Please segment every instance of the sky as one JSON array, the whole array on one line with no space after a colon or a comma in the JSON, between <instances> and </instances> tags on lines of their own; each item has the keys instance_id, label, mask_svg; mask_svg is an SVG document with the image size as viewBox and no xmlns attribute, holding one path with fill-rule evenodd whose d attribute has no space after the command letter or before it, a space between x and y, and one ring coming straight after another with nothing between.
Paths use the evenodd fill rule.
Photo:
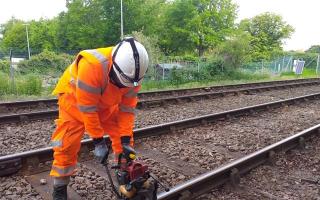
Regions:
<instances>
[{"instance_id":1,"label":"sky","mask_svg":"<svg viewBox=\"0 0 320 200\"><path fill-rule=\"evenodd\" d=\"M64 0L0 0L0 24L4 23L10 19L13 15L16 18L21 19L26 21L34 19L37 20L41 18L48 18L48 19L52 18L56 16L61 12L66 10L66 1Z\"/></svg>"},{"instance_id":2,"label":"sky","mask_svg":"<svg viewBox=\"0 0 320 200\"><path fill-rule=\"evenodd\" d=\"M285 50L306 50L312 45L320 45L320 31L319 20L320 0L239 0L232 0L239 5L238 12L238 22L242 19L247 18L251 18L264 12L272 12L281 15L286 22L295 28L295 32L290 39L286 40L284 47ZM9 20L13 16L19 19L25 20L25 21L34 19L37 20L41 18L45 18L49 19L57 15L62 11L66 10L65 6L66 2L65 0L0 0L0 24L4 23Z\"/></svg>"},{"instance_id":3,"label":"sky","mask_svg":"<svg viewBox=\"0 0 320 200\"><path fill-rule=\"evenodd\" d=\"M320 28L319 23L320 15L319 17L320 4L320 0L253 0L232 0L239 5L238 14L238 20L245 18L251 18L261 13L266 12L270 12L281 15L285 21L289 24L294 27L295 31L292 35L290 39L285 41L284 50L306 50L313 45L320 45Z\"/></svg>"}]
</instances>

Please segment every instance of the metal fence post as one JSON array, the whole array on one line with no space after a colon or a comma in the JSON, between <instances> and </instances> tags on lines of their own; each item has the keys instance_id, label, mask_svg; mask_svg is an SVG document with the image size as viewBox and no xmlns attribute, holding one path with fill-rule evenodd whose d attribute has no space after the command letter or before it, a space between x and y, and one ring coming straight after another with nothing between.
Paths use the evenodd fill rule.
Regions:
<instances>
[{"instance_id":1,"label":"metal fence post","mask_svg":"<svg viewBox=\"0 0 320 200\"><path fill-rule=\"evenodd\" d=\"M319 67L320 59L320 54L318 54L317 64L316 71L317 76L318 74Z\"/></svg>"},{"instance_id":2,"label":"metal fence post","mask_svg":"<svg viewBox=\"0 0 320 200\"><path fill-rule=\"evenodd\" d=\"M9 56L10 60L10 73L11 85L13 92L15 87L14 78L14 71L12 59L12 49L10 49L10 58Z\"/></svg>"}]
</instances>

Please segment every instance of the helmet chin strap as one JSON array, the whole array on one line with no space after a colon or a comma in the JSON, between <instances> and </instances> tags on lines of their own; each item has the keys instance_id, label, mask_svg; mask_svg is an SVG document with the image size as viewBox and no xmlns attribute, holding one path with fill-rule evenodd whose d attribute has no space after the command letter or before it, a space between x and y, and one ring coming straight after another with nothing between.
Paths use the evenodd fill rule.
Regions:
<instances>
[{"instance_id":1,"label":"helmet chin strap","mask_svg":"<svg viewBox=\"0 0 320 200\"><path fill-rule=\"evenodd\" d=\"M135 86L137 86L139 81L144 77L139 78L140 72L140 67L139 54L134 41L135 41L134 38L130 37L131 38L126 38L121 41L117 47L112 57L113 62L113 66L117 69L121 76L122 76L129 81ZM135 61L135 77L133 78L127 76L121 69L115 61L116 56L120 47L124 42L129 42L131 47L133 51L133 57Z\"/></svg>"},{"instance_id":2,"label":"helmet chin strap","mask_svg":"<svg viewBox=\"0 0 320 200\"><path fill-rule=\"evenodd\" d=\"M118 77L115 72L112 66L110 73L109 74L109 75L111 82L115 85L120 88L126 88L126 86L122 84L120 80L119 81Z\"/></svg>"}]
</instances>

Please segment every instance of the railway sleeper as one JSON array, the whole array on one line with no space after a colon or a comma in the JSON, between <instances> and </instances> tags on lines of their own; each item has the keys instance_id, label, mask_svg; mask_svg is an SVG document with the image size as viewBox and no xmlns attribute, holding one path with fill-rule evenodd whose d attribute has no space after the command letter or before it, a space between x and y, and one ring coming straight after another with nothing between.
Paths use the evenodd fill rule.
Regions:
<instances>
[{"instance_id":1,"label":"railway sleeper","mask_svg":"<svg viewBox=\"0 0 320 200\"><path fill-rule=\"evenodd\" d=\"M230 176L230 180L231 186L235 189L239 189L240 181L240 173L238 169L237 168L233 168L232 170L231 168Z\"/></svg>"},{"instance_id":2,"label":"railway sleeper","mask_svg":"<svg viewBox=\"0 0 320 200\"><path fill-rule=\"evenodd\" d=\"M17 158L15 159L1 162L0 165L0 177L2 176L6 176L17 173L22 167L22 163L21 158Z\"/></svg>"}]
</instances>

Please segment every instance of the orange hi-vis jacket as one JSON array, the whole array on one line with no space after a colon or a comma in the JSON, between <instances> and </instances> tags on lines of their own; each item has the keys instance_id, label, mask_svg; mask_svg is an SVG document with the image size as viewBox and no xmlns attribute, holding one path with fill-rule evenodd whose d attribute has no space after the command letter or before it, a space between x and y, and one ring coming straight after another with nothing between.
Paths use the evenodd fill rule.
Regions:
<instances>
[{"instance_id":1,"label":"orange hi-vis jacket","mask_svg":"<svg viewBox=\"0 0 320 200\"><path fill-rule=\"evenodd\" d=\"M115 130L119 136L132 136L134 122L135 108L137 104L137 94L140 89L140 86L129 88L119 88L112 84L109 79L109 73L112 66L112 47L89 50L84 50L79 53L74 61L65 71L53 92L54 95L67 94L70 96L67 100L59 100L59 106L66 110L75 104L78 109L77 111L71 111L73 116L78 116L76 120L83 122L86 132L93 138L97 138L101 137L106 133L102 125L111 115L115 118L116 124Z\"/></svg>"}]
</instances>

